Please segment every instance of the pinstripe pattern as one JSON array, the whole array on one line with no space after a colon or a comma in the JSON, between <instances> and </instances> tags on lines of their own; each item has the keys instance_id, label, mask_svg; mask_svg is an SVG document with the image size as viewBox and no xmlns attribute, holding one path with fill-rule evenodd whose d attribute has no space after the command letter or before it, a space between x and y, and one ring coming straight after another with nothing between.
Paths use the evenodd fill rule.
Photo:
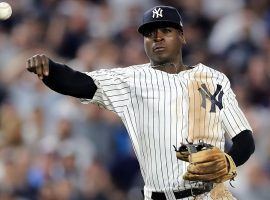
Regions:
<instances>
[{"instance_id":1,"label":"pinstripe pattern","mask_svg":"<svg viewBox=\"0 0 270 200\"><path fill-rule=\"evenodd\" d=\"M91 102L116 113L121 117L127 129L131 139L134 150L140 164L141 170L145 183L146 198L150 198L147 194L151 195L151 191L169 191L190 188L193 183L181 180L181 175L186 171L187 163L177 160L173 146L179 146L181 142L186 142L186 139L196 142L201 139L218 147L224 150L224 133L227 132L231 138L245 129L251 129L244 115L238 106L234 93L231 89L228 78L223 74L202 64L199 64L188 70L175 74L171 74L151 68L149 64L126 67L107 70L109 69L90 72L85 73L93 78L98 88L92 100L82 99L82 102ZM203 94L209 94L213 95L217 89L217 85L221 85L223 94L217 93L216 100L222 97L222 103L223 109L221 109L208 98L203 99ZM201 91L203 83L208 91ZM173 198L171 193L167 193L170 199ZM214 105L214 112L210 112ZM211 199L207 194L207 198Z\"/></svg>"}]
</instances>

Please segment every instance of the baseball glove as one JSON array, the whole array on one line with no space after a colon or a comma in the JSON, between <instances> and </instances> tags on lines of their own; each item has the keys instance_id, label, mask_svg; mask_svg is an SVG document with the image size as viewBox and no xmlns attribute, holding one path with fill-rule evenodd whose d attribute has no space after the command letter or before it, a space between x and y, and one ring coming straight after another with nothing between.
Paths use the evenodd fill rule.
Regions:
<instances>
[{"instance_id":1,"label":"baseball glove","mask_svg":"<svg viewBox=\"0 0 270 200\"><path fill-rule=\"evenodd\" d=\"M216 183L220 183L224 182L228 180L232 180L236 175L236 166L232 158L227 154L222 151L218 148L208 144L201 142L197 144L189 143L185 145L185 144L180 147L176 151L176 155L178 159L185 161L190 163L187 168L187 172L184 174L183 179L193 181L199 181Z\"/></svg>"}]
</instances>

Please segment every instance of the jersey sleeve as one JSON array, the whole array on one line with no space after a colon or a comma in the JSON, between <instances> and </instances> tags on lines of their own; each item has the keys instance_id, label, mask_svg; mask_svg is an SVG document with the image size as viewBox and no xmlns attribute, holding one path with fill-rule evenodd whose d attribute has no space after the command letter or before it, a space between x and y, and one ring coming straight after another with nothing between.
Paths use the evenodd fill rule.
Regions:
<instances>
[{"instance_id":1,"label":"jersey sleeve","mask_svg":"<svg viewBox=\"0 0 270 200\"><path fill-rule=\"evenodd\" d=\"M118 113L118 114L122 112L124 107L128 104L130 97L130 77L127 68L117 68L115 69L104 69L91 72L86 72L86 74L90 76L94 81L97 87L95 94L92 99L81 99L81 103L92 103L97 105L108 110Z\"/></svg>"},{"instance_id":2,"label":"jersey sleeve","mask_svg":"<svg viewBox=\"0 0 270 200\"><path fill-rule=\"evenodd\" d=\"M226 76L227 82L226 80L226 85L224 89L223 106L222 112L221 113L222 121L222 125L225 130L231 138L232 138L242 131L247 130L251 130L252 132L252 129L243 112L240 108L236 99L236 96L230 86L230 82Z\"/></svg>"}]
</instances>

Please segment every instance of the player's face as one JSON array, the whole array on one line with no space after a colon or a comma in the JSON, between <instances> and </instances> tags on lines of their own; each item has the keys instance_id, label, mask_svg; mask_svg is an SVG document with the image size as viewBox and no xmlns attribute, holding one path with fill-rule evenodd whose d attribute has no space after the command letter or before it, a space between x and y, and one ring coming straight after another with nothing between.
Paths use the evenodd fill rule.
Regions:
<instances>
[{"instance_id":1,"label":"player's face","mask_svg":"<svg viewBox=\"0 0 270 200\"><path fill-rule=\"evenodd\" d=\"M151 62L154 65L169 63L173 63L177 64L178 61L181 53L181 49L185 41L183 34L180 30L170 27L161 27L157 28L154 28L150 29L144 33L144 45L145 51Z\"/></svg>"}]
</instances>

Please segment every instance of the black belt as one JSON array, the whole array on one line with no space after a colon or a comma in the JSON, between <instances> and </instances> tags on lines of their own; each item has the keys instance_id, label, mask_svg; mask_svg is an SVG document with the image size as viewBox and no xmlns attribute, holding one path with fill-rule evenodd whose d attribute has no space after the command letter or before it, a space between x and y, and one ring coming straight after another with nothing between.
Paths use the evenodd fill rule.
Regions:
<instances>
[{"instance_id":1,"label":"black belt","mask_svg":"<svg viewBox=\"0 0 270 200\"><path fill-rule=\"evenodd\" d=\"M202 194L206 192L210 192L204 189L194 188L192 189L188 189L180 191L177 191L173 192L176 199L181 199L192 196L196 196ZM154 200L167 200L167 199L164 192L152 192L151 199Z\"/></svg>"}]
</instances>

